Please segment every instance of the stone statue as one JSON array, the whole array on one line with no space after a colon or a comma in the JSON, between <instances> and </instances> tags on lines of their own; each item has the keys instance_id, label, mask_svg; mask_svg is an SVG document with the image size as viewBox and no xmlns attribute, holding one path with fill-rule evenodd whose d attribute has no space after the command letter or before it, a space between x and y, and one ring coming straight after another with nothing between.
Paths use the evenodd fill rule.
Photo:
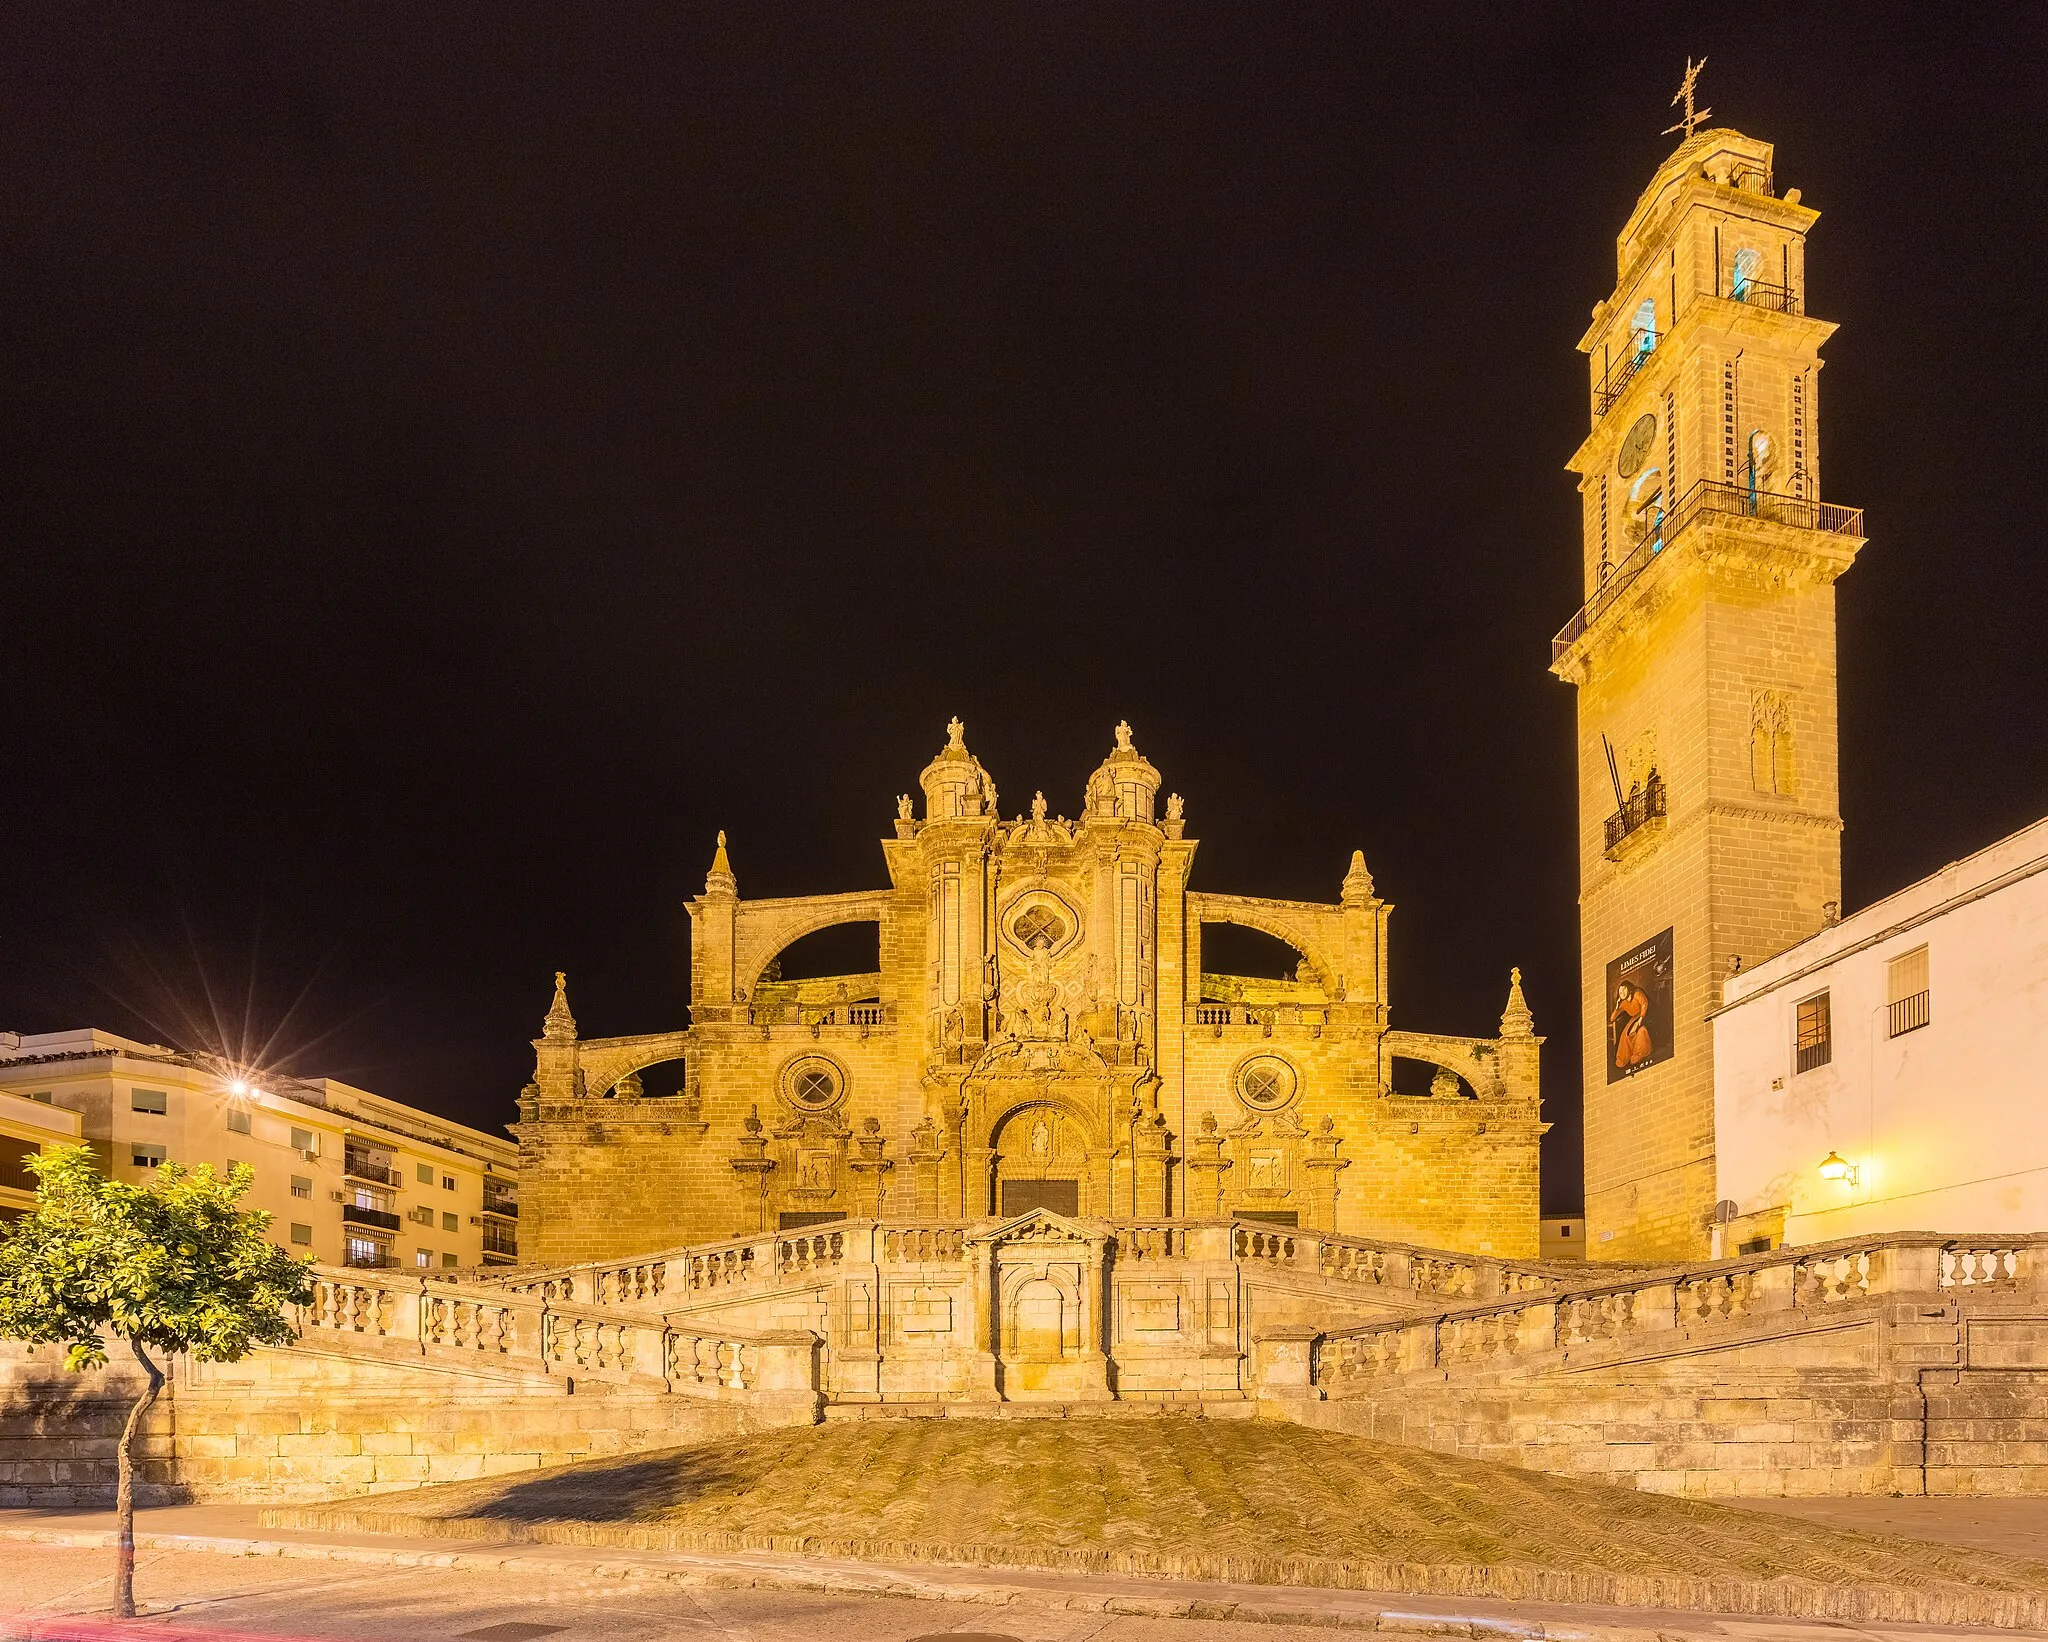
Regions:
<instances>
[{"instance_id":1,"label":"stone statue","mask_svg":"<svg viewBox=\"0 0 2048 1642\"><path fill-rule=\"evenodd\" d=\"M1170 821L1179 821L1184 819L1184 800L1181 794L1173 793L1168 796L1166 811L1166 818Z\"/></svg>"},{"instance_id":2,"label":"stone statue","mask_svg":"<svg viewBox=\"0 0 2048 1642\"><path fill-rule=\"evenodd\" d=\"M908 793L898 795L897 802L897 819L901 821L909 821L914 819L913 810L913 801Z\"/></svg>"},{"instance_id":3,"label":"stone statue","mask_svg":"<svg viewBox=\"0 0 2048 1642\"><path fill-rule=\"evenodd\" d=\"M1133 751L1132 729L1128 722L1120 721L1114 729L1116 749L1121 752Z\"/></svg>"}]
</instances>

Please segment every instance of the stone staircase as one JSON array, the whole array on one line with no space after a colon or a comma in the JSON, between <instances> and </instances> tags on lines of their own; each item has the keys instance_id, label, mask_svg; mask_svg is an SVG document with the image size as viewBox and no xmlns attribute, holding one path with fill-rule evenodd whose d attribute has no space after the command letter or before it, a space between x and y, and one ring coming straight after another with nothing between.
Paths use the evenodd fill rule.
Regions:
<instances>
[{"instance_id":1,"label":"stone staircase","mask_svg":"<svg viewBox=\"0 0 2048 1642\"><path fill-rule=\"evenodd\" d=\"M1498 1260L1250 1222L1076 1222L1041 1211L1004 1222L913 1224L863 1220L567 1267L444 1274L322 1268L296 1344L230 1365L179 1364L147 1438L146 1478L170 1495L300 1497L467 1477L820 1419L926 1417L1048 1418L1174 1412L1275 1417L1455 1453L1691 1494L2048 1492L2048 1238L1871 1238L1683 1267L1628 1268ZM0 1503L100 1491L129 1390L120 1373L66 1376L50 1352L0 1351Z\"/></svg>"},{"instance_id":2,"label":"stone staircase","mask_svg":"<svg viewBox=\"0 0 2048 1642\"><path fill-rule=\"evenodd\" d=\"M1734 1260L1621 1274L1597 1266L1550 1293L1442 1306L1425 1313L1299 1334L1263 1374L1260 1396L1310 1423L1425 1447L1621 1481L1646 1489L1704 1495L1886 1493L2048 1493L2048 1237L1951 1237L1911 1234L1792 1248Z\"/></svg>"}]
</instances>

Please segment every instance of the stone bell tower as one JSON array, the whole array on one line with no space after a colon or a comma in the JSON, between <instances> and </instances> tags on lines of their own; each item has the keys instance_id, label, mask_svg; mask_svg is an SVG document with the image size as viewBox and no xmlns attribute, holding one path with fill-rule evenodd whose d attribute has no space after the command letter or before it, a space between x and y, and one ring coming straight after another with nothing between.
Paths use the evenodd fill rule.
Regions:
<instances>
[{"instance_id":1,"label":"stone bell tower","mask_svg":"<svg viewBox=\"0 0 2048 1642\"><path fill-rule=\"evenodd\" d=\"M1820 501L1818 350L1836 327L1807 313L1805 237L1818 214L1775 186L1772 146L1727 129L1690 132L1643 192L1617 241L1617 281L1578 345L1590 357L1590 433L1567 465L1581 480L1585 605L1554 639L1552 671L1577 687L1587 1254L1610 1259L1703 1255L1709 1246L1716 1178L1710 1014L1733 964L1760 961L1832 919L1840 893L1834 583L1863 545L1861 512Z\"/></svg>"}]
</instances>

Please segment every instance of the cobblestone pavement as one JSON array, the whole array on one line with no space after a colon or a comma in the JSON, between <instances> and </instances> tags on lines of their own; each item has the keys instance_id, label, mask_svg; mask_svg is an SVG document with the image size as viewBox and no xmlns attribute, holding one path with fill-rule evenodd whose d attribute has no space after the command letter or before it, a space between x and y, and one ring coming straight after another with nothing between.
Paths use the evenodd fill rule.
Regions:
<instances>
[{"instance_id":1,"label":"cobblestone pavement","mask_svg":"<svg viewBox=\"0 0 2048 1642\"><path fill-rule=\"evenodd\" d=\"M1846 1498L1804 1498L1743 1500L1731 1503L1836 1527L1930 1541L2048 1561L2048 1497L1900 1497L1865 1496Z\"/></svg>"},{"instance_id":2,"label":"cobblestone pavement","mask_svg":"<svg viewBox=\"0 0 2048 1642\"><path fill-rule=\"evenodd\" d=\"M477 1642L649 1642L706 1636L740 1642L910 1642L919 1638L1029 1642L1276 1642L1279 1637L1341 1630L1558 1642L1856 1642L1923 1642L1988 1633L1934 1627L1743 1619L1620 1608L1583 1608L991 1570L900 1570L906 1577L930 1580L930 1599L825 1591L679 1584L568 1548L525 1548L514 1567L445 1566L461 1552L447 1546L268 1531L263 1538L303 1554L260 1555L144 1544L138 1555L137 1594L149 1619L142 1634L245 1633L369 1642L430 1637ZM1 1512L0 1613L105 1615L112 1555L105 1545L32 1542L25 1535L98 1535L108 1514ZM217 1546L234 1546L236 1529L253 1539L255 1507L200 1506L142 1512L143 1535L208 1535ZM660 1558L641 1559L671 1573L685 1563L698 1575L773 1583L781 1566L831 1578L842 1564L801 1558ZM1193 1598L1215 1613L1239 1603L1243 1618L1153 1617L1188 1611ZM406 1555L434 1555L443 1565L400 1565ZM891 1571L843 1567L870 1576Z\"/></svg>"}]
</instances>

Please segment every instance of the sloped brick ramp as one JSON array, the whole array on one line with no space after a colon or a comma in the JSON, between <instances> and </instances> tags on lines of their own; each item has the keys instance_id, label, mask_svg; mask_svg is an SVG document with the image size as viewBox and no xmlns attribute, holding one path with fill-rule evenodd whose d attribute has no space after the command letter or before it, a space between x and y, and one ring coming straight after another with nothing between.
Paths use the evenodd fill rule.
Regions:
<instances>
[{"instance_id":1,"label":"sloped brick ramp","mask_svg":"<svg viewBox=\"0 0 2048 1642\"><path fill-rule=\"evenodd\" d=\"M496 1543L538 1543L704 1551L772 1550L877 1561L1044 1568L1383 1591L1851 1620L2048 1627L2048 1563L1871 1535L1301 1427L1287 1422L1169 1416L1149 1419L874 1420L772 1432L623 1458L346 1502L266 1510L265 1525Z\"/></svg>"}]
</instances>

